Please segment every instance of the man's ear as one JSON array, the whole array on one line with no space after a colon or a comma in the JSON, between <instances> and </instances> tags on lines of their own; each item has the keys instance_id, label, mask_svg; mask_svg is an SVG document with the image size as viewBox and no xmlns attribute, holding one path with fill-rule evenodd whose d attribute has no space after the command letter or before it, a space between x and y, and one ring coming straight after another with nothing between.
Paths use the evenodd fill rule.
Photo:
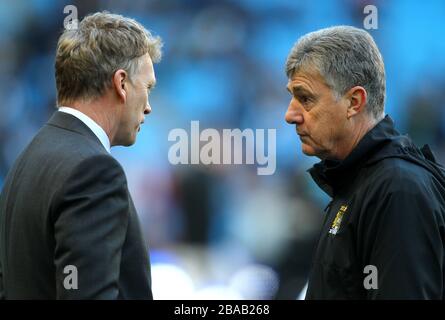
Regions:
<instances>
[{"instance_id":1,"label":"man's ear","mask_svg":"<svg viewBox=\"0 0 445 320\"><path fill-rule=\"evenodd\" d=\"M349 102L349 105L347 111L347 117L348 119L364 111L367 101L367 94L366 89L361 86L356 86L352 88L346 93L346 96Z\"/></svg>"},{"instance_id":2,"label":"man's ear","mask_svg":"<svg viewBox=\"0 0 445 320\"><path fill-rule=\"evenodd\" d=\"M114 73L112 81L113 81L113 87L118 99L125 103L127 98L128 79L128 75L126 71L122 69L119 69Z\"/></svg>"}]
</instances>

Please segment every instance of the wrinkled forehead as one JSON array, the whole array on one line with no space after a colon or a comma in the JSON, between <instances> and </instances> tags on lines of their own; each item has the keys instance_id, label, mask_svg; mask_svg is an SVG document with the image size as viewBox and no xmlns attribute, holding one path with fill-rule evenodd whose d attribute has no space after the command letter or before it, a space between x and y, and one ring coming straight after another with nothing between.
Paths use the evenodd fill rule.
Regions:
<instances>
[{"instance_id":1,"label":"wrinkled forehead","mask_svg":"<svg viewBox=\"0 0 445 320\"><path fill-rule=\"evenodd\" d=\"M330 89L324 77L320 73L317 69L313 68L301 68L293 72L288 81L287 87L291 92L294 87L298 87L304 89L314 91L318 91L322 89Z\"/></svg>"}]
</instances>

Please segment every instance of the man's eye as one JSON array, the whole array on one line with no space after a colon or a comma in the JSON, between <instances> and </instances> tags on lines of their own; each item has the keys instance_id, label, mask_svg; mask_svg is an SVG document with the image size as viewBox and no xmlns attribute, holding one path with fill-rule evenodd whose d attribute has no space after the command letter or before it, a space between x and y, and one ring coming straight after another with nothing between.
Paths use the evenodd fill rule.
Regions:
<instances>
[{"instance_id":1,"label":"man's eye","mask_svg":"<svg viewBox=\"0 0 445 320\"><path fill-rule=\"evenodd\" d=\"M300 96L299 99L301 103L305 104L311 101L311 99L309 97L305 96Z\"/></svg>"}]
</instances>

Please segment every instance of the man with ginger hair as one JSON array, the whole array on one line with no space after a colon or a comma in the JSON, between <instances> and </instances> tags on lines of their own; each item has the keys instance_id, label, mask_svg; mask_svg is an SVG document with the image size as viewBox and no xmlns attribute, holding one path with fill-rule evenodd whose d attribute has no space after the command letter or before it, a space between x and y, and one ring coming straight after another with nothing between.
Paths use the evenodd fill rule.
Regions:
<instances>
[{"instance_id":1,"label":"man with ginger hair","mask_svg":"<svg viewBox=\"0 0 445 320\"><path fill-rule=\"evenodd\" d=\"M77 29L65 30L59 39L56 52L55 71L58 109L19 156L7 176L0 199L0 298L7 299L152 299L149 258L134 205L128 190L126 178L122 167L110 154L110 147L118 145L127 146L134 144L145 116L152 112L147 98L156 81L152 63L160 61L162 44L159 37L155 37L135 20L118 15L102 12L86 16L79 24Z\"/></svg>"}]
</instances>

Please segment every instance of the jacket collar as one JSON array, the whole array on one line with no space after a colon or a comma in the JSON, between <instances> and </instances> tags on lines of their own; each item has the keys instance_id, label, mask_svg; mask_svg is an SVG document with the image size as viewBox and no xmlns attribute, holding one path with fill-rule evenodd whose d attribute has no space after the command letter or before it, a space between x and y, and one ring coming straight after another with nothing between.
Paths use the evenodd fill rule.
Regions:
<instances>
[{"instance_id":1,"label":"jacket collar","mask_svg":"<svg viewBox=\"0 0 445 320\"><path fill-rule=\"evenodd\" d=\"M105 147L102 144L98 138L91 129L80 120L74 116L70 114L58 111L56 111L48 121L47 125L58 127L67 130L80 134L95 142L102 150L106 151Z\"/></svg>"}]
</instances>

